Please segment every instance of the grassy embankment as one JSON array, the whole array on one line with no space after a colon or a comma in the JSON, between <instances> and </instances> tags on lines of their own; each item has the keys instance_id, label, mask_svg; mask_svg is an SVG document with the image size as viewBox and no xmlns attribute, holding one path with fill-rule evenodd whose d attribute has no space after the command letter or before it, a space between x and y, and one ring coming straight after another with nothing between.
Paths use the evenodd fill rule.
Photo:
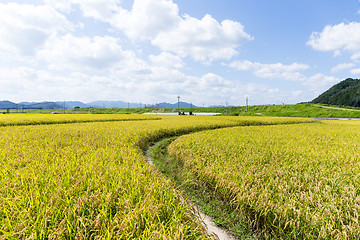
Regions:
<instances>
[{"instance_id":1,"label":"grassy embankment","mask_svg":"<svg viewBox=\"0 0 360 240\"><path fill-rule=\"evenodd\" d=\"M283 105L259 105L249 106L246 113L246 107L217 107L195 108L192 109L192 113L205 112L211 112L222 113L220 114L225 115L234 116L254 116L258 115L292 117L313 117L336 118L360 118L360 113L360 108L346 107L346 109L355 110L359 110L359 111L347 111L336 109L322 108L321 105L316 104L304 103L305 104ZM82 108L78 109L68 109L64 111L63 109L51 110L25 110L29 113L49 113L53 112L64 113L79 113L84 114L88 113L95 114L129 114L134 113L139 114L151 112L155 113L170 112L176 113L178 109L140 108L113 108L109 109L95 108ZM181 108L180 112L189 112L191 109L187 108ZM15 113L21 111L11 110L11 113ZM340 106L331 106L335 108ZM330 105L322 105L326 107Z\"/></svg>"},{"instance_id":2,"label":"grassy embankment","mask_svg":"<svg viewBox=\"0 0 360 240\"><path fill-rule=\"evenodd\" d=\"M286 105L261 105L249 106L246 113L246 107L227 107L227 111L225 107L201 108L197 108L193 110L194 113L199 112L215 112L222 113L222 115L226 115L226 111L229 116L254 116L259 115L272 116L295 117L316 117L339 118L360 118L360 113L360 108L347 108L353 110L359 110L359 111L348 111L336 109L326 108L322 108L321 105L305 103L304 104ZM189 111L189 110L183 109L180 111ZM327 104L322 106L328 106Z\"/></svg>"}]
</instances>

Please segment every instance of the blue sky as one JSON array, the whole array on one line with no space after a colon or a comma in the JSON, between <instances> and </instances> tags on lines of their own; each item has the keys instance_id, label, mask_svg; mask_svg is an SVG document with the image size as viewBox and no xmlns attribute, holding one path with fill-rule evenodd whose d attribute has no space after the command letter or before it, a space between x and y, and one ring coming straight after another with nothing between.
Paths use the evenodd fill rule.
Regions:
<instances>
[{"instance_id":1,"label":"blue sky","mask_svg":"<svg viewBox=\"0 0 360 240\"><path fill-rule=\"evenodd\" d=\"M26 101L66 101L75 100L87 102L98 100L116 100L147 103L166 102L176 102L179 94L182 100L203 106L218 104L244 105L247 96L250 104L269 104L294 103L310 101L333 85L348 77L360 78L360 3L356 0L319 0L315 1L263 0L123 0L33 0L13 1L3 0L0 5L0 99L17 102Z\"/></svg>"}]
</instances>

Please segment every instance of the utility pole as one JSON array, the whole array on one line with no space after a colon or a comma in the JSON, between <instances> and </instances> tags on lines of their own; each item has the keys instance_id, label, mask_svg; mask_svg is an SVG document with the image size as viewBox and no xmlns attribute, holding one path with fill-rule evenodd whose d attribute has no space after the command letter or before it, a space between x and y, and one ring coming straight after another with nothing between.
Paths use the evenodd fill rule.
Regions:
<instances>
[{"instance_id":1,"label":"utility pole","mask_svg":"<svg viewBox=\"0 0 360 240\"><path fill-rule=\"evenodd\" d=\"M64 113L66 113L65 100L64 102Z\"/></svg>"},{"instance_id":2,"label":"utility pole","mask_svg":"<svg viewBox=\"0 0 360 240\"><path fill-rule=\"evenodd\" d=\"M228 107L227 109L228 105L227 100L226 102L226 117L228 114Z\"/></svg>"},{"instance_id":3,"label":"utility pole","mask_svg":"<svg viewBox=\"0 0 360 240\"><path fill-rule=\"evenodd\" d=\"M248 97L246 97L246 112L248 112Z\"/></svg>"},{"instance_id":4,"label":"utility pole","mask_svg":"<svg viewBox=\"0 0 360 240\"><path fill-rule=\"evenodd\" d=\"M179 103L180 97L179 95L177 96L178 100L178 114L180 115L179 107Z\"/></svg>"}]
</instances>

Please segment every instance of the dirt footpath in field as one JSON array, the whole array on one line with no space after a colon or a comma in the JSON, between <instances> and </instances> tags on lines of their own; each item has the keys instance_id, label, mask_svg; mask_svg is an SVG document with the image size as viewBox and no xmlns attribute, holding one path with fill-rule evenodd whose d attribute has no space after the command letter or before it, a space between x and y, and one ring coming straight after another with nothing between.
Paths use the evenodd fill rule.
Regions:
<instances>
[{"instance_id":1,"label":"dirt footpath in field","mask_svg":"<svg viewBox=\"0 0 360 240\"><path fill-rule=\"evenodd\" d=\"M216 225L209 216L200 211L200 210L197 205L193 205L193 207L199 218L202 222L202 224L205 228L210 236L214 234L217 239L224 240L236 240L223 229L219 227L216 226ZM145 153L146 160L147 160L149 165L155 167L153 162L150 156L151 150L157 143L147 149Z\"/></svg>"}]
</instances>

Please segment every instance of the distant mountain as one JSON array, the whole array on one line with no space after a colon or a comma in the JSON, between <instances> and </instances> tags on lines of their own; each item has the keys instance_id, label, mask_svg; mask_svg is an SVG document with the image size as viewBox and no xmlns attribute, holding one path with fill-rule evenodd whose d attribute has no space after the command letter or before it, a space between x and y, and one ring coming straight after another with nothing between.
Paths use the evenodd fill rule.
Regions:
<instances>
[{"instance_id":1,"label":"distant mountain","mask_svg":"<svg viewBox=\"0 0 360 240\"><path fill-rule=\"evenodd\" d=\"M23 108L28 109L60 109L64 107L54 102L40 102L38 103L32 103L34 104L24 106Z\"/></svg>"},{"instance_id":2,"label":"distant mountain","mask_svg":"<svg viewBox=\"0 0 360 240\"><path fill-rule=\"evenodd\" d=\"M178 103L170 104L171 103L162 102L164 103L159 103L158 106L160 108L178 108ZM179 102L179 108L196 108L198 107L189 103L183 102Z\"/></svg>"},{"instance_id":3,"label":"distant mountain","mask_svg":"<svg viewBox=\"0 0 360 240\"><path fill-rule=\"evenodd\" d=\"M88 103L84 103L79 101L68 101L46 102L48 101L42 102L21 102L17 104L9 101L0 101L0 109L8 109L6 108L15 109L63 109L65 104L65 109L72 109L76 107L85 108L137 108L144 107L145 104L135 103L130 103L122 101L96 101ZM157 104L157 107L162 108L178 108L178 103L171 104L164 102ZM197 106L184 102L179 102L179 108L197 108ZM145 105L149 107L155 107L155 104L147 104Z\"/></svg>"},{"instance_id":4,"label":"distant mountain","mask_svg":"<svg viewBox=\"0 0 360 240\"><path fill-rule=\"evenodd\" d=\"M207 107L211 108L222 107L226 107L223 105L211 105ZM228 105L228 107L229 107L229 106Z\"/></svg>"},{"instance_id":5,"label":"distant mountain","mask_svg":"<svg viewBox=\"0 0 360 240\"><path fill-rule=\"evenodd\" d=\"M72 109L76 107L84 108L91 107L87 104L83 103L79 101L58 101L54 103L58 104L62 108L64 108L64 104L65 104L65 108L68 109Z\"/></svg>"},{"instance_id":6,"label":"distant mountain","mask_svg":"<svg viewBox=\"0 0 360 240\"><path fill-rule=\"evenodd\" d=\"M86 104L90 106L90 107L97 108L134 108L138 108L140 107L140 103L131 103L120 101L94 101Z\"/></svg>"},{"instance_id":7,"label":"distant mountain","mask_svg":"<svg viewBox=\"0 0 360 240\"><path fill-rule=\"evenodd\" d=\"M19 106L17 104L9 101L4 100L6 101L0 101L0 109L9 109L7 108L11 109L15 109Z\"/></svg>"},{"instance_id":8,"label":"distant mountain","mask_svg":"<svg viewBox=\"0 0 360 240\"><path fill-rule=\"evenodd\" d=\"M348 78L335 85L323 93L313 100L310 102L313 103L327 104L334 105L345 106L360 107L360 79L356 79Z\"/></svg>"},{"instance_id":9,"label":"distant mountain","mask_svg":"<svg viewBox=\"0 0 360 240\"><path fill-rule=\"evenodd\" d=\"M21 106L26 106L34 104L36 104L36 102L21 102L17 104Z\"/></svg>"}]
</instances>

